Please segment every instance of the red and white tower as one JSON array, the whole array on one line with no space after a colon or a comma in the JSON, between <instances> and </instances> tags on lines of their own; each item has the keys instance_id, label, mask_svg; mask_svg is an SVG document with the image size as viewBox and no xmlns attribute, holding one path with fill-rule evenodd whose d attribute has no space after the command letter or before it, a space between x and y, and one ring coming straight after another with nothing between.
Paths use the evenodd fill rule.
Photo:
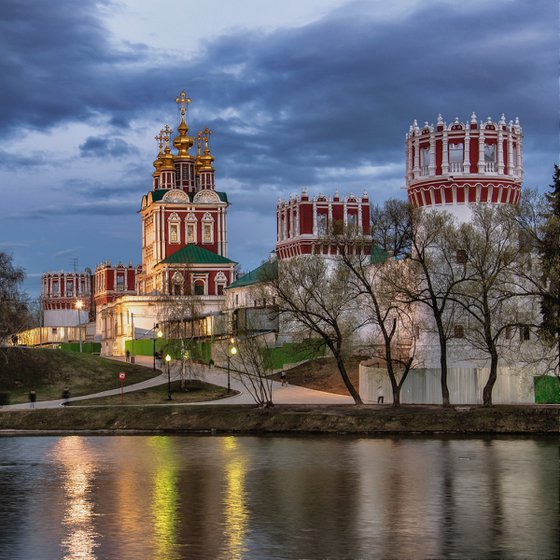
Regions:
<instances>
[{"instance_id":1,"label":"red and white tower","mask_svg":"<svg viewBox=\"0 0 560 560\"><path fill-rule=\"evenodd\" d=\"M370 202L366 191L361 198L352 194L342 199L337 191L332 198L321 194L310 198L306 190L302 190L301 196L290 196L289 200L277 200L277 235L276 250L277 256L280 260L304 254L337 255L340 248L337 242L333 238L332 234L341 234L347 228L351 228L361 235L364 250L369 252L371 248L371 216Z\"/></svg>"},{"instance_id":2,"label":"red and white tower","mask_svg":"<svg viewBox=\"0 0 560 560\"><path fill-rule=\"evenodd\" d=\"M196 157L188 153L196 139L188 135L188 127L185 119L186 107L191 100L182 92L175 100L180 107L181 115L178 132L172 143L177 151L176 155L171 154L170 139L173 131L166 125L157 137L159 152L154 164L152 191L142 197L140 214L142 218L142 271L137 278L138 295L187 295L206 296L205 303L216 306L223 300L225 287L233 281L235 263L227 258L228 249L226 219L228 203L226 193L215 190L215 177L214 160L209 147L209 136L213 133L207 127L198 134L198 153Z\"/></svg>"},{"instance_id":3,"label":"red and white tower","mask_svg":"<svg viewBox=\"0 0 560 560\"><path fill-rule=\"evenodd\" d=\"M421 129L415 120L406 137L406 185L412 206L442 208L449 211L463 221L470 216L469 205L475 203L502 204L519 204L523 172L522 151L522 130L518 119L507 123L503 113L499 122L493 122L490 117L484 122L478 122L474 112L466 125L457 118L450 124L445 123L440 113L435 127L426 122Z\"/></svg>"}]
</instances>

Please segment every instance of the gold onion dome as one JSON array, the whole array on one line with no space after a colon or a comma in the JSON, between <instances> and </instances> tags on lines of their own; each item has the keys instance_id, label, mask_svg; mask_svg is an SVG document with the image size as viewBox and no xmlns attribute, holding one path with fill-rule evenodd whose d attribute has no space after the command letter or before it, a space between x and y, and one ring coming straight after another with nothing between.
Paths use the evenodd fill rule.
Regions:
<instances>
[{"instance_id":1,"label":"gold onion dome","mask_svg":"<svg viewBox=\"0 0 560 560\"><path fill-rule=\"evenodd\" d=\"M162 161L163 151L163 131L160 131L160 134L154 137L157 143L158 143L159 149L157 156L153 163L155 170L153 176L159 174L161 167L163 163Z\"/></svg>"},{"instance_id":2,"label":"gold onion dome","mask_svg":"<svg viewBox=\"0 0 560 560\"><path fill-rule=\"evenodd\" d=\"M213 132L206 127L202 132L202 140L204 143L204 148L203 155L200 157L202 165L200 169L202 171L214 171L213 162L214 162L214 158L211 153L208 144L209 136Z\"/></svg>"},{"instance_id":3,"label":"gold onion dome","mask_svg":"<svg viewBox=\"0 0 560 560\"><path fill-rule=\"evenodd\" d=\"M181 106L181 120L178 126L178 135L173 140L173 146L179 151L175 159L192 159L192 156L187 152L194 145L194 138L187 135L188 127L185 120L185 105L191 102L191 101L183 90L176 99L176 103Z\"/></svg>"},{"instance_id":4,"label":"gold onion dome","mask_svg":"<svg viewBox=\"0 0 560 560\"><path fill-rule=\"evenodd\" d=\"M202 163L201 154L202 132L199 132L197 136L197 154L195 160L195 170L197 174L204 163Z\"/></svg>"},{"instance_id":5,"label":"gold onion dome","mask_svg":"<svg viewBox=\"0 0 560 560\"><path fill-rule=\"evenodd\" d=\"M168 125L165 125L164 129L162 130L163 138L165 142L165 147L163 155L160 158L162 162L161 171L174 171L175 169L173 162L174 158L172 154L169 145L169 140L170 136L173 131Z\"/></svg>"}]
</instances>

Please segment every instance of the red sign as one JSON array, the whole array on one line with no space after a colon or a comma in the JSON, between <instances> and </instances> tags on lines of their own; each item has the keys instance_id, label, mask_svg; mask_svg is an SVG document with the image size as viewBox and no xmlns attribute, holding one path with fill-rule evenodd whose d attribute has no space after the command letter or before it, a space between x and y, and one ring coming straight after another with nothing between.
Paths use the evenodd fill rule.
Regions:
<instances>
[{"instance_id":1,"label":"red sign","mask_svg":"<svg viewBox=\"0 0 560 560\"><path fill-rule=\"evenodd\" d=\"M118 375L118 379L122 381L124 381L126 378L126 373L124 372L119 372Z\"/></svg>"}]
</instances>

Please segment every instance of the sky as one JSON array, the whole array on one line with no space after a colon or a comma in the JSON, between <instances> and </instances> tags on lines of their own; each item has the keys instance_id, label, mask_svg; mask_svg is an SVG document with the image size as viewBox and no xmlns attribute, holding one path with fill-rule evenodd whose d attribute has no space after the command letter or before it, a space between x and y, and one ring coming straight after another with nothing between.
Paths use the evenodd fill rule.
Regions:
<instances>
[{"instance_id":1,"label":"sky","mask_svg":"<svg viewBox=\"0 0 560 560\"><path fill-rule=\"evenodd\" d=\"M307 188L312 193L368 194L376 205L390 198L404 198L404 138L412 121L434 123L441 112L445 121L468 119L473 111L481 118L519 117L524 133L524 186L546 191L559 156L558 7L557 0L392 0L209 0L194 2L190 0L81 0L3 0L0 27L0 71L4 81L0 90L0 249L13 255L14 263L26 269L26 288L32 297L39 296L41 272L92 268L103 261L141 263L141 221L138 213L142 195L151 190L152 163L158 151L154 137L165 123L176 129L178 114L175 98L184 89L192 100L187 118L191 135L207 126L214 132L210 143L215 160L217 190L227 192L231 205L228 211L229 255L245 272L259 265L274 247L276 201Z\"/></svg>"}]
</instances>

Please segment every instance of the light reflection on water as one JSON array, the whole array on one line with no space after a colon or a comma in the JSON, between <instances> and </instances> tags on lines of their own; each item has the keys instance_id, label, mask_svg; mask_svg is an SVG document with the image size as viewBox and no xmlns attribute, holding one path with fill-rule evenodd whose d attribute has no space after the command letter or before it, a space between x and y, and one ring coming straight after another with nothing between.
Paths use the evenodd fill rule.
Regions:
<instances>
[{"instance_id":1,"label":"light reflection on water","mask_svg":"<svg viewBox=\"0 0 560 560\"><path fill-rule=\"evenodd\" d=\"M397 438L180 437L176 436L96 437L0 438L0 560L109 559L222 559L501 558L558 558L559 440L531 438L457 439Z\"/></svg>"}]
</instances>

